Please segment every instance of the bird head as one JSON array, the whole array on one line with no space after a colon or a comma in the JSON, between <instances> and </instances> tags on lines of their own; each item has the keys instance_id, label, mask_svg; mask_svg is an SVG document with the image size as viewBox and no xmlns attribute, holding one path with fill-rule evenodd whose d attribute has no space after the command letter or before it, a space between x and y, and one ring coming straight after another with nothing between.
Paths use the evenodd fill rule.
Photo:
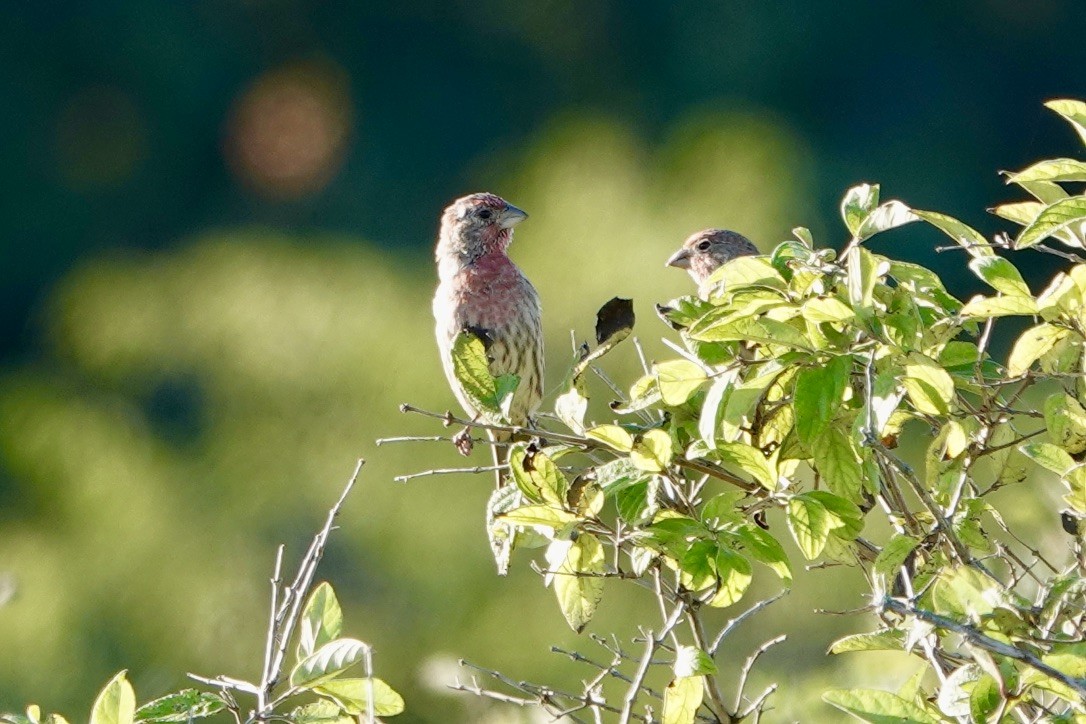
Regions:
<instances>
[{"instance_id":1,"label":"bird head","mask_svg":"<svg viewBox=\"0 0 1086 724\"><path fill-rule=\"evenodd\" d=\"M719 229L707 229L693 234L685 240L681 248L667 260L666 265L686 270L699 286L718 268L725 263L741 256L756 255L760 252L749 239L734 231Z\"/></svg>"},{"instance_id":2,"label":"bird head","mask_svg":"<svg viewBox=\"0 0 1086 724\"><path fill-rule=\"evenodd\" d=\"M528 217L527 213L494 194L488 193L476 193L459 198L447 207L443 213L440 234L436 252L438 260L453 258L460 264L468 263L486 254L504 252L512 240L513 227Z\"/></svg>"}]
</instances>

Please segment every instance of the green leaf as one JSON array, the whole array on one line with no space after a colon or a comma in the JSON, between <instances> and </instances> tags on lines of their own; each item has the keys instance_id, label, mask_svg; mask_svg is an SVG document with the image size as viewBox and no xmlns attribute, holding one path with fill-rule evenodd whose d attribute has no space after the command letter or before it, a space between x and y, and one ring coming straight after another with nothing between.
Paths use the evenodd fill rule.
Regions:
<instances>
[{"instance_id":1,"label":"green leaf","mask_svg":"<svg viewBox=\"0 0 1086 724\"><path fill-rule=\"evenodd\" d=\"M665 470L672 458L672 440L668 433L659 429L654 429L648 431L637 440L630 452L630 459L637 468L650 472L659 472Z\"/></svg>"},{"instance_id":2,"label":"green leaf","mask_svg":"<svg viewBox=\"0 0 1086 724\"><path fill-rule=\"evenodd\" d=\"M336 678L341 673L364 658L369 650L369 646L355 639L345 638L332 641L322 646L298 664L290 674L290 686L309 689Z\"/></svg>"},{"instance_id":3,"label":"green leaf","mask_svg":"<svg viewBox=\"0 0 1086 724\"><path fill-rule=\"evenodd\" d=\"M863 529L863 514L856 504L845 498L823 490L815 490L801 494L800 497L816 500L824 507L827 513L831 530L837 537L848 540L854 539Z\"/></svg>"},{"instance_id":4,"label":"green leaf","mask_svg":"<svg viewBox=\"0 0 1086 724\"><path fill-rule=\"evenodd\" d=\"M829 653L834 654L867 651L903 651L905 637L904 632L894 629L887 629L881 631L849 635L835 641L829 648Z\"/></svg>"},{"instance_id":5,"label":"green leaf","mask_svg":"<svg viewBox=\"0 0 1086 724\"><path fill-rule=\"evenodd\" d=\"M704 676L699 676L677 678L669 683L664 692L664 698L662 710L662 724L693 724L704 695Z\"/></svg>"},{"instance_id":6,"label":"green leaf","mask_svg":"<svg viewBox=\"0 0 1086 724\"><path fill-rule=\"evenodd\" d=\"M811 443L811 450L816 468L833 492L850 500L859 500L864 484L864 472L856 449L850 438L837 428L832 427L822 431Z\"/></svg>"},{"instance_id":7,"label":"green leaf","mask_svg":"<svg viewBox=\"0 0 1086 724\"><path fill-rule=\"evenodd\" d=\"M1086 409L1073 397L1065 393L1057 393L1046 398L1044 406L1044 414L1049 436L1056 444L1072 455L1076 455L1086 451Z\"/></svg>"},{"instance_id":8,"label":"green leaf","mask_svg":"<svg viewBox=\"0 0 1086 724\"><path fill-rule=\"evenodd\" d=\"M501 420L503 400L516 387L519 380L513 375L507 375L502 382L500 395L497 382L491 373L484 343L475 334L465 331L456 336L451 353L454 374L466 394L485 419L496 422Z\"/></svg>"},{"instance_id":9,"label":"green leaf","mask_svg":"<svg viewBox=\"0 0 1086 724\"><path fill-rule=\"evenodd\" d=\"M760 256L744 256L728 261L713 272L703 285L706 289L723 283L725 291L731 292L750 287L768 287L776 289L784 289L787 285L784 279L767 258Z\"/></svg>"},{"instance_id":10,"label":"green leaf","mask_svg":"<svg viewBox=\"0 0 1086 724\"><path fill-rule=\"evenodd\" d=\"M868 722L875 724L939 724L939 720L934 718L916 705L889 692L869 689L836 689L824 692L822 696L823 701Z\"/></svg>"},{"instance_id":11,"label":"green leaf","mask_svg":"<svg viewBox=\"0 0 1086 724\"><path fill-rule=\"evenodd\" d=\"M839 323L848 321L855 317L855 312L847 305L835 297L817 297L808 300L802 305L801 312L802 316L809 321L816 323L828 322Z\"/></svg>"},{"instance_id":12,"label":"green leaf","mask_svg":"<svg viewBox=\"0 0 1086 724\"><path fill-rule=\"evenodd\" d=\"M553 585L560 608L567 622L574 631L581 632L593 616L603 592L603 578L593 574L600 574L606 570L604 549L597 537L583 532L575 541L569 541L563 560L554 571ZM564 541L555 541L554 546Z\"/></svg>"},{"instance_id":13,"label":"green leaf","mask_svg":"<svg viewBox=\"0 0 1086 724\"><path fill-rule=\"evenodd\" d=\"M675 677L682 678L703 675L714 675L717 671L717 666L709 654L694 646L683 645L677 650L673 669Z\"/></svg>"},{"instance_id":14,"label":"green leaf","mask_svg":"<svg viewBox=\"0 0 1086 724\"><path fill-rule=\"evenodd\" d=\"M541 504L535 504L521 507L498 516L498 520L521 526L544 528L554 530L560 530L577 522L578 518L574 513L547 505Z\"/></svg>"},{"instance_id":15,"label":"green leaf","mask_svg":"<svg viewBox=\"0 0 1086 724\"><path fill-rule=\"evenodd\" d=\"M1086 162L1068 158L1059 158L1041 161L1018 173L1008 174L1007 183L1023 184L1035 181L1068 182L1079 182L1086 181Z\"/></svg>"},{"instance_id":16,"label":"green leaf","mask_svg":"<svg viewBox=\"0 0 1086 724\"><path fill-rule=\"evenodd\" d=\"M554 506L560 507L564 504L569 485L567 480L550 457L541 451L535 451L522 442L510 447L509 456L509 466L517 486L529 500L539 503L547 503Z\"/></svg>"},{"instance_id":17,"label":"green leaf","mask_svg":"<svg viewBox=\"0 0 1086 724\"><path fill-rule=\"evenodd\" d=\"M1049 108L1064 117L1072 126L1079 135L1085 145L1086 143L1086 103L1078 100L1068 99L1058 99L1044 103L1045 107Z\"/></svg>"},{"instance_id":18,"label":"green leaf","mask_svg":"<svg viewBox=\"0 0 1086 724\"><path fill-rule=\"evenodd\" d=\"M299 643L297 659L300 660L311 654L318 648L340 636L343 620L342 610L330 583L322 582L312 592L304 608L300 621Z\"/></svg>"},{"instance_id":19,"label":"green leaf","mask_svg":"<svg viewBox=\"0 0 1086 724\"><path fill-rule=\"evenodd\" d=\"M970 710L970 691L983 674L981 669L975 662L961 666L951 673L941 685L937 702L940 711L949 717L968 717Z\"/></svg>"},{"instance_id":20,"label":"green leaf","mask_svg":"<svg viewBox=\"0 0 1086 724\"><path fill-rule=\"evenodd\" d=\"M858 311L870 309L873 299L873 291L879 277L889 272L889 264L873 255L865 247L856 247L849 252L845 261L847 271L846 284L849 302L853 309Z\"/></svg>"},{"instance_id":21,"label":"green leaf","mask_svg":"<svg viewBox=\"0 0 1086 724\"><path fill-rule=\"evenodd\" d=\"M135 720L142 722L166 723L171 722L189 722L195 719L205 718L223 710L227 705L218 695L193 689L186 689L154 700L140 707L135 713Z\"/></svg>"},{"instance_id":22,"label":"green leaf","mask_svg":"<svg viewBox=\"0 0 1086 724\"><path fill-rule=\"evenodd\" d=\"M916 539L906 535L896 535L886 544L878 555L874 563L875 571L887 576L895 575L911 553L919 543Z\"/></svg>"},{"instance_id":23,"label":"green leaf","mask_svg":"<svg viewBox=\"0 0 1086 724\"><path fill-rule=\"evenodd\" d=\"M670 406L677 406L686 402L707 379L707 374L700 366L686 359L676 359L667 361L654 365L653 371L657 378L659 390L664 403Z\"/></svg>"},{"instance_id":24,"label":"green leaf","mask_svg":"<svg viewBox=\"0 0 1086 724\"><path fill-rule=\"evenodd\" d=\"M791 585L793 579L789 559L782 545L772 534L752 524L747 524L735 532L735 537L755 560L767 566L777 574L787 585Z\"/></svg>"},{"instance_id":25,"label":"green leaf","mask_svg":"<svg viewBox=\"0 0 1086 724\"><path fill-rule=\"evenodd\" d=\"M1069 330L1045 322L1025 330L1016 341L1008 357L1007 368L1007 376L1016 377L1023 374L1039 359L1048 353L1063 339L1069 334Z\"/></svg>"},{"instance_id":26,"label":"green leaf","mask_svg":"<svg viewBox=\"0 0 1086 724\"><path fill-rule=\"evenodd\" d=\"M991 614L996 608L1004 603L1005 595L996 587L992 586L992 581L976 570L965 565L952 568L943 568L931 589L931 601L936 613L958 617L977 617Z\"/></svg>"},{"instance_id":27,"label":"green leaf","mask_svg":"<svg viewBox=\"0 0 1086 724\"><path fill-rule=\"evenodd\" d=\"M1023 226L1028 226L1045 207L1045 204L1035 201L1027 201L1004 204L996 207L991 211L1001 218L1008 220Z\"/></svg>"},{"instance_id":28,"label":"green leaf","mask_svg":"<svg viewBox=\"0 0 1086 724\"><path fill-rule=\"evenodd\" d=\"M916 221L918 217L909 207L897 200L891 200L881 205L869 214L863 221L860 226L855 232L855 236L861 240L865 240L879 233Z\"/></svg>"},{"instance_id":29,"label":"green leaf","mask_svg":"<svg viewBox=\"0 0 1086 724\"><path fill-rule=\"evenodd\" d=\"M903 370L902 383L910 400L917 411L925 414L942 415L948 414L955 395L954 382L950 375L936 362L927 356L917 353L910 353L906 359Z\"/></svg>"},{"instance_id":30,"label":"green leaf","mask_svg":"<svg viewBox=\"0 0 1086 724\"><path fill-rule=\"evenodd\" d=\"M1008 260L998 256L992 256L974 257L969 263L969 267L983 280L998 291L1008 295L1029 297L1031 294L1029 289L1017 268Z\"/></svg>"},{"instance_id":31,"label":"green leaf","mask_svg":"<svg viewBox=\"0 0 1086 724\"><path fill-rule=\"evenodd\" d=\"M810 341L804 333L788 323L766 318L742 317L704 324L700 321L688 330L690 337L696 340L710 342L743 341L757 342L763 344L774 344L806 349L810 349Z\"/></svg>"},{"instance_id":32,"label":"green leaf","mask_svg":"<svg viewBox=\"0 0 1086 724\"><path fill-rule=\"evenodd\" d=\"M347 678L327 682L314 690L318 693L333 698L347 713L358 716L368 715L369 705L373 701L373 715L378 716L394 716L403 712L405 707L403 698L383 680L376 678Z\"/></svg>"},{"instance_id":33,"label":"green leaf","mask_svg":"<svg viewBox=\"0 0 1086 724\"><path fill-rule=\"evenodd\" d=\"M1016 249L1028 248L1061 231L1066 230L1070 231L1076 239L1081 239L1086 229L1086 196L1075 196L1053 203L1043 210L1033 221L1021 231L1014 244Z\"/></svg>"},{"instance_id":34,"label":"green leaf","mask_svg":"<svg viewBox=\"0 0 1086 724\"><path fill-rule=\"evenodd\" d=\"M1033 315L1038 314L1038 306L1036 301L1030 297L1016 296L1008 296L990 297L976 296L967 303L960 311L961 316L983 319L1006 316Z\"/></svg>"},{"instance_id":35,"label":"green leaf","mask_svg":"<svg viewBox=\"0 0 1086 724\"><path fill-rule=\"evenodd\" d=\"M974 683L969 700L969 716L972 721L986 722L989 718L1000 706L1003 698L1001 693L999 684L992 676L985 674Z\"/></svg>"},{"instance_id":36,"label":"green leaf","mask_svg":"<svg viewBox=\"0 0 1086 724\"><path fill-rule=\"evenodd\" d=\"M631 452L634 442L633 437L628 431L616 425L611 425L601 425L586 431L584 436L593 439L621 452Z\"/></svg>"},{"instance_id":37,"label":"green leaf","mask_svg":"<svg viewBox=\"0 0 1086 724\"><path fill-rule=\"evenodd\" d=\"M850 233L856 236L861 225L868 215L874 211L879 202L879 185L860 184L849 189L846 193L841 204L841 216Z\"/></svg>"},{"instance_id":38,"label":"green leaf","mask_svg":"<svg viewBox=\"0 0 1086 724\"><path fill-rule=\"evenodd\" d=\"M918 210L913 209L914 213L923 220L939 229L956 241L961 246L967 250L969 254L975 257L984 256L990 256L995 254L987 240L978 231L958 220L944 214L935 212Z\"/></svg>"},{"instance_id":39,"label":"green leaf","mask_svg":"<svg viewBox=\"0 0 1086 724\"><path fill-rule=\"evenodd\" d=\"M798 546L805 557L809 560L813 560L819 556L824 548L834 523L821 502L806 495L797 495L790 499L787 506L787 516L789 527Z\"/></svg>"},{"instance_id":40,"label":"green leaf","mask_svg":"<svg viewBox=\"0 0 1086 724\"><path fill-rule=\"evenodd\" d=\"M1041 442L1024 444L1019 447L1020 451L1042 467L1061 476L1067 475L1076 465L1075 461L1066 451L1054 444Z\"/></svg>"},{"instance_id":41,"label":"green leaf","mask_svg":"<svg viewBox=\"0 0 1086 724\"><path fill-rule=\"evenodd\" d=\"M647 477L644 471L639 470L628 458L623 457L595 467L597 483L606 493L610 494L644 481Z\"/></svg>"},{"instance_id":42,"label":"green leaf","mask_svg":"<svg viewBox=\"0 0 1086 724\"><path fill-rule=\"evenodd\" d=\"M847 355L830 358L826 364L802 369L796 376L793 406L796 412L796 431L802 443L808 445L827 428L838 411L852 371L852 357Z\"/></svg>"},{"instance_id":43,"label":"green leaf","mask_svg":"<svg viewBox=\"0 0 1086 724\"><path fill-rule=\"evenodd\" d=\"M291 713L289 721L293 724L357 724L358 718L344 713L339 705L331 701L324 700L295 708Z\"/></svg>"},{"instance_id":44,"label":"green leaf","mask_svg":"<svg viewBox=\"0 0 1086 724\"><path fill-rule=\"evenodd\" d=\"M732 389L739 372L739 368L733 368L718 375L706 393L699 416L698 428L700 437L708 446L713 447L716 443L716 437L723 409L721 404Z\"/></svg>"},{"instance_id":45,"label":"green leaf","mask_svg":"<svg viewBox=\"0 0 1086 724\"><path fill-rule=\"evenodd\" d=\"M729 523L739 523L743 521L744 517L737 509L738 502L746 496L746 492L739 490L730 490L718 494L706 501L701 509L700 518L711 528L718 528Z\"/></svg>"},{"instance_id":46,"label":"green leaf","mask_svg":"<svg viewBox=\"0 0 1086 724\"><path fill-rule=\"evenodd\" d=\"M719 587L713 598L709 600L708 605L712 607L726 607L732 605L741 599L752 580L752 572L750 563L747 559L735 552L724 548L719 548L716 555L715 566L719 583Z\"/></svg>"},{"instance_id":47,"label":"green leaf","mask_svg":"<svg viewBox=\"0 0 1086 724\"><path fill-rule=\"evenodd\" d=\"M776 489L778 477L774 468L760 450L741 442L719 444L715 450L723 464L730 469L736 469L752 477L765 488L771 491Z\"/></svg>"},{"instance_id":48,"label":"green leaf","mask_svg":"<svg viewBox=\"0 0 1086 724\"><path fill-rule=\"evenodd\" d=\"M135 720L135 696L133 688L126 678L126 671L122 670L111 679L98 695L92 709L90 720L90 724L133 724Z\"/></svg>"}]
</instances>

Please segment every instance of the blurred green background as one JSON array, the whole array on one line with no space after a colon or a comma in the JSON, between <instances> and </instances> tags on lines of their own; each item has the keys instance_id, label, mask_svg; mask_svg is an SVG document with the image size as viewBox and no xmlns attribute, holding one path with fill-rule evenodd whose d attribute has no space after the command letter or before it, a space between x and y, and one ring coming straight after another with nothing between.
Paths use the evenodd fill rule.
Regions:
<instances>
[{"instance_id":1,"label":"blurred green background","mask_svg":"<svg viewBox=\"0 0 1086 724\"><path fill-rule=\"evenodd\" d=\"M767 251L796 225L809 225L822 245L841 245L836 200L853 182L882 182L884 196L954 214L990 235L1004 226L982 210L1012 197L994 172L1077 151L1077 140L1041 101L1086 94L1080 0L941 2L622 2L615 0L468 1L118 0L87 3L46 1L4 5L0 35L0 178L0 578L0 711L33 701L82 721L98 688L118 669L129 668L141 701L181 686L185 671L258 676L273 547L285 541L293 565L360 455L369 460L320 573L336 586L347 610L347 632L375 644L377 671L408 699L403 722L510 721L526 716L441 692L458 655L526 679L568 684L587 672L546 651L552 643L599 654L585 638L572 635L523 554L508 580L495 578L481 522L490 477L451 476L394 484L393 475L460 462L446 445L374 446L375 437L438 431L396 411L402 400L438 410L452 405L431 338L432 244L439 212L450 199L473 190L494 190L531 212L511 252L537 284L544 302L551 393L570 358L569 330L588 338L596 307L614 295L633 296L649 354L663 354L651 304L690 290L689 278L661 264L689 232L714 224L741 230ZM811 609L861 606L855 574L837 570L797 581L796 590L736 638L734 667L756 643L784 630L792 639L768 655L755 683L779 680L787 690L772 719L832 720L833 714L813 703L826 683L892 686L901 668L869 666L875 658L827 660L822 653L836 634L867 626L862 619L814 615ZM931 252L944 239L917 225L873 246L936 266L960 297L973 291L959 256ZM653 610L637 590L609 586L595 632L632 635L631 618ZM1035 286L1059 264L1037 254L1021 262ZM633 379L631 349L605 364L616 379ZM759 591L772 592L775 581L760 570Z\"/></svg>"}]
</instances>

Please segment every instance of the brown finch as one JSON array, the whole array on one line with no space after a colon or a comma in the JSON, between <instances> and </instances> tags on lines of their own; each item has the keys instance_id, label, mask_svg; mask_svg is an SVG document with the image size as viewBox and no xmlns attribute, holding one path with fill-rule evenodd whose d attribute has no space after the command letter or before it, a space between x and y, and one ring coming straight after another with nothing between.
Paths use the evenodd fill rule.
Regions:
<instances>
[{"instance_id":1,"label":"brown finch","mask_svg":"<svg viewBox=\"0 0 1086 724\"><path fill-rule=\"evenodd\" d=\"M506 253L513 237L513 227L528 216L525 212L492 193L476 193L457 199L443 213L435 255L438 267L439 282L433 302L437 341L445 374L456 397L468 415L474 418L480 414L454 374L451 351L458 335L466 330L480 338L485 344L491 375L515 374L520 380L509 407L508 418L512 425L525 426L538 407L542 397L544 362L540 301L536 290ZM507 440L509 435L490 435L493 440Z\"/></svg>"},{"instance_id":2,"label":"brown finch","mask_svg":"<svg viewBox=\"0 0 1086 724\"><path fill-rule=\"evenodd\" d=\"M715 228L701 231L693 234L685 240L681 248L667 260L665 265L685 269L699 286L703 285L716 269L725 263L740 256L755 255L760 253L751 241L737 232Z\"/></svg>"}]
</instances>

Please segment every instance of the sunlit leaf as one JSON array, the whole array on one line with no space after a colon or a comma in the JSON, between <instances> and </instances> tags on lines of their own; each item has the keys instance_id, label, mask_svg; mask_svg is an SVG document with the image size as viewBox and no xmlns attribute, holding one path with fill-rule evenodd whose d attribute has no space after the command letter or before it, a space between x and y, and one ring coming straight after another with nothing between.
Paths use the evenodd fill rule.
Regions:
<instances>
[{"instance_id":1,"label":"sunlit leaf","mask_svg":"<svg viewBox=\"0 0 1086 724\"><path fill-rule=\"evenodd\" d=\"M707 374L703 368L686 359L675 359L655 364L653 370L657 378L659 390L664 403L671 406L681 405L689 399L707 379Z\"/></svg>"},{"instance_id":2,"label":"sunlit leaf","mask_svg":"<svg viewBox=\"0 0 1086 724\"><path fill-rule=\"evenodd\" d=\"M998 256L989 256L975 257L969 262L969 266L980 278L998 291L1011 296L1030 296L1030 291L1017 268L1008 260Z\"/></svg>"},{"instance_id":3,"label":"sunlit leaf","mask_svg":"<svg viewBox=\"0 0 1086 724\"><path fill-rule=\"evenodd\" d=\"M831 427L824 430L812 440L810 445L815 467L822 476L831 490L839 495L851 500L858 500L864 487L864 471L860 463L860 459L854 444L842 431L835 427Z\"/></svg>"},{"instance_id":4,"label":"sunlit leaf","mask_svg":"<svg viewBox=\"0 0 1086 724\"><path fill-rule=\"evenodd\" d=\"M135 714L136 720L142 722L189 722L195 719L205 718L223 710L227 704L216 694L190 689L186 689L154 700L140 707Z\"/></svg>"},{"instance_id":5,"label":"sunlit leaf","mask_svg":"<svg viewBox=\"0 0 1086 724\"><path fill-rule=\"evenodd\" d=\"M1049 108L1064 117L1072 126L1079 135L1085 145L1086 143L1086 104L1082 101L1070 99L1058 99L1044 103L1045 107Z\"/></svg>"},{"instance_id":6,"label":"sunlit leaf","mask_svg":"<svg viewBox=\"0 0 1086 724\"><path fill-rule=\"evenodd\" d=\"M403 699L394 689L381 679L375 678L346 678L327 682L314 690L319 694L331 697L342 706L345 711L356 716L368 715L371 700L374 716L394 716L403 712L405 707Z\"/></svg>"},{"instance_id":7,"label":"sunlit leaf","mask_svg":"<svg viewBox=\"0 0 1086 724\"><path fill-rule=\"evenodd\" d=\"M1086 162L1068 158L1059 158L1041 161L1017 173L1010 174L1007 178L1007 183L1021 184L1036 181L1069 182L1077 182L1086 181Z\"/></svg>"},{"instance_id":8,"label":"sunlit leaf","mask_svg":"<svg viewBox=\"0 0 1086 724\"><path fill-rule=\"evenodd\" d=\"M1074 246L1080 246L1086 227L1086 196L1075 196L1053 203L1046 208L1027 226L1021 231L1014 244L1016 249L1028 248L1063 230L1069 230L1077 240Z\"/></svg>"},{"instance_id":9,"label":"sunlit leaf","mask_svg":"<svg viewBox=\"0 0 1086 724\"><path fill-rule=\"evenodd\" d=\"M813 560L819 556L825 546L833 525L830 517L822 503L807 496L798 495L790 499L787 506L787 515L789 527L800 550L808 560Z\"/></svg>"},{"instance_id":10,"label":"sunlit leaf","mask_svg":"<svg viewBox=\"0 0 1086 724\"><path fill-rule=\"evenodd\" d=\"M658 472L666 469L672 458L672 441L670 435L663 430L656 429L645 432L635 443L630 453L630 459L638 468L650 472Z\"/></svg>"},{"instance_id":11,"label":"sunlit leaf","mask_svg":"<svg viewBox=\"0 0 1086 724\"><path fill-rule=\"evenodd\" d=\"M769 490L775 490L777 485L777 475L772 465L760 450L744 443L736 442L718 444L716 452L725 466L731 469L740 471L752 477L760 484Z\"/></svg>"},{"instance_id":12,"label":"sunlit leaf","mask_svg":"<svg viewBox=\"0 0 1086 724\"><path fill-rule=\"evenodd\" d=\"M817 297L808 300L802 305L801 312L804 318L815 323L828 322L834 322L838 323L847 321L855 317L855 312L847 305L835 297Z\"/></svg>"},{"instance_id":13,"label":"sunlit leaf","mask_svg":"<svg viewBox=\"0 0 1086 724\"><path fill-rule=\"evenodd\" d=\"M831 422L838 409L849 380L852 367L852 357L847 355L830 358L827 363L805 368L797 374L793 405L796 411L796 431L803 443L809 445Z\"/></svg>"},{"instance_id":14,"label":"sunlit leaf","mask_svg":"<svg viewBox=\"0 0 1086 724\"><path fill-rule=\"evenodd\" d=\"M823 692L822 700L865 721L875 724L939 724L939 720L934 718L914 704L890 692L866 689L837 689Z\"/></svg>"},{"instance_id":15,"label":"sunlit leaf","mask_svg":"<svg viewBox=\"0 0 1086 724\"><path fill-rule=\"evenodd\" d=\"M910 554L919 543L916 539L906 535L897 535L889 540L878 555L874 563L875 571L887 576L894 575L907 559Z\"/></svg>"},{"instance_id":16,"label":"sunlit leaf","mask_svg":"<svg viewBox=\"0 0 1086 724\"><path fill-rule=\"evenodd\" d=\"M575 541L571 541L562 562L554 571L553 585L560 609L567 622L574 631L581 632L594 614L603 592L603 578L596 575L606 571L604 548L594 535L583 533Z\"/></svg>"},{"instance_id":17,"label":"sunlit leaf","mask_svg":"<svg viewBox=\"0 0 1086 724\"><path fill-rule=\"evenodd\" d=\"M942 415L948 414L955 395L954 382L950 375L936 361L918 353L911 353L906 359L903 369L902 383L911 402L918 411L925 414Z\"/></svg>"},{"instance_id":18,"label":"sunlit leaf","mask_svg":"<svg viewBox=\"0 0 1086 724\"><path fill-rule=\"evenodd\" d=\"M616 425L601 425L585 431L585 436L607 445L612 448L621 452L629 452L633 447L634 442L633 437L628 431Z\"/></svg>"},{"instance_id":19,"label":"sunlit leaf","mask_svg":"<svg viewBox=\"0 0 1086 724\"><path fill-rule=\"evenodd\" d=\"M323 581L314 589L306 603L299 622L299 635L298 660L303 659L325 644L339 637L342 629L343 615L337 598L331 585Z\"/></svg>"},{"instance_id":20,"label":"sunlit leaf","mask_svg":"<svg viewBox=\"0 0 1086 724\"><path fill-rule=\"evenodd\" d=\"M879 204L879 185L861 184L848 189L841 203L841 215L846 227L855 237L864 220Z\"/></svg>"},{"instance_id":21,"label":"sunlit leaf","mask_svg":"<svg viewBox=\"0 0 1086 724\"><path fill-rule=\"evenodd\" d=\"M583 384L580 380L576 380L565 393L558 396L555 401L555 412L562 421L576 434L584 434L584 417L587 410L588 400L584 395Z\"/></svg>"},{"instance_id":22,"label":"sunlit leaf","mask_svg":"<svg viewBox=\"0 0 1086 724\"><path fill-rule=\"evenodd\" d=\"M126 678L126 671L121 671L104 687L98 695L93 705L89 724L132 724L135 720L135 696L133 688Z\"/></svg>"},{"instance_id":23,"label":"sunlit leaf","mask_svg":"<svg viewBox=\"0 0 1086 724\"><path fill-rule=\"evenodd\" d=\"M669 683L664 692L664 698L662 712L662 724L691 724L695 721L696 713L702 702L704 691L704 676L692 676L677 678Z\"/></svg>"},{"instance_id":24,"label":"sunlit leaf","mask_svg":"<svg viewBox=\"0 0 1086 724\"><path fill-rule=\"evenodd\" d=\"M1033 363L1053 349L1057 344L1070 333L1068 329L1050 324L1045 322L1025 330L1016 341L1008 357L1007 368L1007 374L1011 377L1016 377L1023 374L1031 367Z\"/></svg>"},{"instance_id":25,"label":"sunlit leaf","mask_svg":"<svg viewBox=\"0 0 1086 724\"><path fill-rule=\"evenodd\" d=\"M918 218L909 207L897 200L891 200L879 206L866 217L855 232L855 236L861 240L865 240L879 233L916 221Z\"/></svg>"},{"instance_id":26,"label":"sunlit leaf","mask_svg":"<svg viewBox=\"0 0 1086 724\"><path fill-rule=\"evenodd\" d=\"M978 231L958 220L941 213L913 209L914 213L923 220L939 229L949 236L970 253L974 257L995 255L988 241Z\"/></svg>"},{"instance_id":27,"label":"sunlit leaf","mask_svg":"<svg viewBox=\"0 0 1086 724\"><path fill-rule=\"evenodd\" d=\"M295 708L291 713L289 721L293 724L357 724L358 718L347 714L337 703L326 700L313 703Z\"/></svg>"},{"instance_id":28,"label":"sunlit leaf","mask_svg":"<svg viewBox=\"0 0 1086 724\"><path fill-rule=\"evenodd\" d=\"M676 651L673 671L675 676L681 678L702 675L711 675L717 673L717 666L708 653L694 646L687 646L683 645Z\"/></svg>"},{"instance_id":29,"label":"sunlit leaf","mask_svg":"<svg viewBox=\"0 0 1086 724\"><path fill-rule=\"evenodd\" d=\"M290 682L292 686L303 688L311 688L335 678L341 673L364 658L369 649L368 645L355 639L345 638L335 640L324 645L308 656L295 667L290 676Z\"/></svg>"},{"instance_id":30,"label":"sunlit leaf","mask_svg":"<svg viewBox=\"0 0 1086 724\"><path fill-rule=\"evenodd\" d=\"M577 522L578 518L574 513L568 511L542 504L536 504L518 508L499 516L499 520L520 526L539 527L555 530L560 530Z\"/></svg>"},{"instance_id":31,"label":"sunlit leaf","mask_svg":"<svg viewBox=\"0 0 1086 724\"><path fill-rule=\"evenodd\" d=\"M904 637L903 632L893 629L868 633L863 633L846 636L834 642L829 649L829 653L834 654L867 651L899 651L903 649Z\"/></svg>"},{"instance_id":32,"label":"sunlit leaf","mask_svg":"<svg viewBox=\"0 0 1086 724\"><path fill-rule=\"evenodd\" d=\"M509 449L509 467L517 486L530 501L547 503L559 507L564 504L569 485L568 481L551 458L543 451L537 451L520 442Z\"/></svg>"},{"instance_id":33,"label":"sunlit leaf","mask_svg":"<svg viewBox=\"0 0 1086 724\"><path fill-rule=\"evenodd\" d=\"M1039 442L1041 443L1027 443L1020 446L1020 451L1040 466L1061 476L1066 475L1076 464L1073 458L1059 446L1049 443Z\"/></svg>"},{"instance_id":34,"label":"sunlit leaf","mask_svg":"<svg viewBox=\"0 0 1086 724\"><path fill-rule=\"evenodd\" d=\"M716 558L716 569L719 582L719 588L716 594L709 600L708 605L715 607L726 607L732 605L741 599L752 580L751 564L747 559L735 552L724 548L718 548Z\"/></svg>"},{"instance_id":35,"label":"sunlit leaf","mask_svg":"<svg viewBox=\"0 0 1086 724\"><path fill-rule=\"evenodd\" d=\"M1029 315L1034 315L1038 313L1038 304L1033 298L1022 296L1008 296L990 297L976 296L967 303L960 312L963 317L973 317L981 319L1006 316Z\"/></svg>"}]
</instances>

